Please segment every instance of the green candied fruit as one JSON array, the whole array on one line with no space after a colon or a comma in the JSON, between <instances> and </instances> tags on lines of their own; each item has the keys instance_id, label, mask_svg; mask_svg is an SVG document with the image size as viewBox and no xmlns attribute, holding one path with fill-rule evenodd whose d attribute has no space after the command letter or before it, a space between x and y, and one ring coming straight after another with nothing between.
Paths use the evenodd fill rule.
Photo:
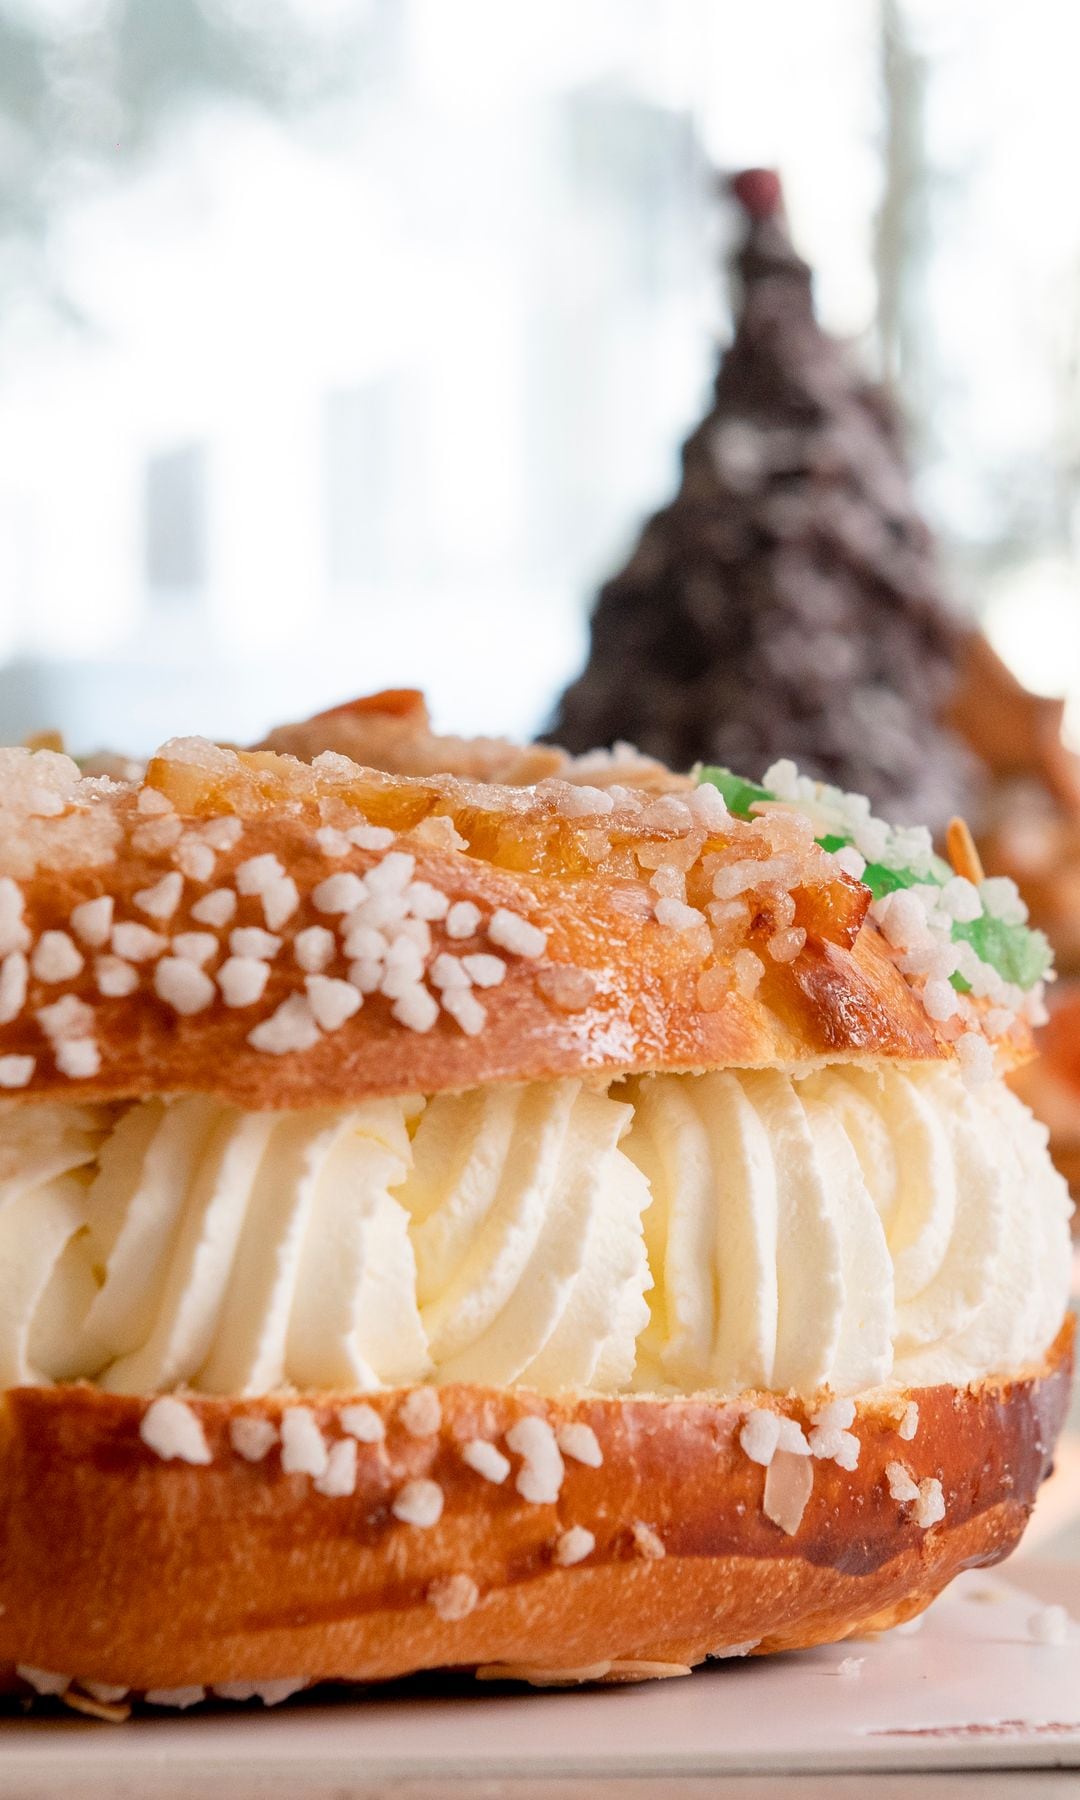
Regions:
<instances>
[{"instance_id":1,"label":"green candied fruit","mask_svg":"<svg viewBox=\"0 0 1080 1800\"><path fill-rule=\"evenodd\" d=\"M910 868L892 868L880 863L866 862L860 881L870 889L873 900L877 901L889 893L914 886L921 882L941 881L936 874L919 875ZM850 845L853 841L848 836L828 835L815 840L827 852L835 852Z\"/></svg>"},{"instance_id":2,"label":"green candied fruit","mask_svg":"<svg viewBox=\"0 0 1080 1800\"><path fill-rule=\"evenodd\" d=\"M870 890L875 902L890 893L915 886L919 878L909 869L893 869L877 863L866 863L861 879Z\"/></svg>"},{"instance_id":3,"label":"green candied fruit","mask_svg":"<svg viewBox=\"0 0 1080 1800\"><path fill-rule=\"evenodd\" d=\"M935 856L929 870L921 874L910 868L894 868L878 863L867 863L861 878L864 884L870 888L874 901L889 893L918 885L942 885L954 876L951 867ZM838 847L848 840L833 840L827 845L824 840L817 840L825 847L830 847L834 841Z\"/></svg>"},{"instance_id":4,"label":"green candied fruit","mask_svg":"<svg viewBox=\"0 0 1080 1800\"><path fill-rule=\"evenodd\" d=\"M1010 924L986 914L971 922L953 921L952 940L969 942L980 960L996 970L1003 979L1027 991L1048 973L1053 955L1045 935L1022 924ZM894 868L875 862L867 863L861 878L875 901L892 892L922 884L942 886L954 875L949 864L936 855L928 871L920 873L908 867ZM703 766L694 771L699 782L708 782L720 791L731 814L749 820L754 803L775 801L778 797L765 787L746 780L723 767ZM853 843L849 836L828 834L815 840L825 850L832 853ZM970 991L970 984L958 972L951 977L952 985L960 992Z\"/></svg>"},{"instance_id":5,"label":"green candied fruit","mask_svg":"<svg viewBox=\"0 0 1080 1800\"><path fill-rule=\"evenodd\" d=\"M981 961L990 965L1007 981L1025 990L1030 989L1048 973L1052 959L1052 951L1044 933L1020 924L1011 924L986 914L969 922L953 922L952 938L970 943ZM954 984L959 985L961 977L954 977Z\"/></svg>"}]
</instances>

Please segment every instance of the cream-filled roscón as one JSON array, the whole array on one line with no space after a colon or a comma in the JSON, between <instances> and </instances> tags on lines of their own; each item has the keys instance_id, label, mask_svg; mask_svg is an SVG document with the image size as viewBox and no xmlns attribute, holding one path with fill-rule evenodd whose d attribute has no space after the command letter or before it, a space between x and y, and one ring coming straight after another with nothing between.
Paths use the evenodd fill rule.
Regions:
<instances>
[{"instance_id":1,"label":"cream-filled rosc\u00f3n","mask_svg":"<svg viewBox=\"0 0 1080 1800\"><path fill-rule=\"evenodd\" d=\"M924 832L888 828L861 799L807 782L780 763L758 788L720 771L625 786L617 758L516 789L440 776L388 777L331 754L311 764L186 740L164 747L137 782L87 778L57 754L0 751L0 1683L93 1707L286 1694L325 1679L365 1681L448 1664L541 1683L684 1673L707 1656L790 1649L905 1620L959 1570L1008 1552L1048 1468L1070 1374L1068 1198L1039 1126L1005 1083L1041 1014L1047 955L1011 887L939 860Z\"/></svg>"}]
</instances>

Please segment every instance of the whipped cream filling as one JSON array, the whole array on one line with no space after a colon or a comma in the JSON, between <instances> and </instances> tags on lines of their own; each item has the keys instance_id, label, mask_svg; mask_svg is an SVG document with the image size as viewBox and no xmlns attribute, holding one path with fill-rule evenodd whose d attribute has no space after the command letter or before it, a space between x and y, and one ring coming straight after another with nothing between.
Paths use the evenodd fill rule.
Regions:
<instances>
[{"instance_id":1,"label":"whipped cream filling","mask_svg":"<svg viewBox=\"0 0 1080 1800\"><path fill-rule=\"evenodd\" d=\"M1037 1359L1053 1339L1065 1313L1069 1278L1068 1192L1048 1156L1046 1131L1000 1081L971 1088L951 1069L841 1066L795 1080L774 1070L647 1077L635 1086L635 1125L624 1146L648 1177L653 1199L645 1223L654 1286L649 1327L641 1340L635 1386L706 1387L730 1393L752 1387L811 1394L824 1385L845 1396L889 1382L904 1386L962 1383Z\"/></svg>"},{"instance_id":2,"label":"whipped cream filling","mask_svg":"<svg viewBox=\"0 0 1080 1800\"><path fill-rule=\"evenodd\" d=\"M969 1089L953 1069L831 1066L801 1079L770 1070L646 1076L599 1093L574 1079L362 1103L346 1110L250 1114L203 1097L146 1100L119 1108L9 1103L0 1109L0 1386L89 1378L116 1392L192 1390L245 1396L284 1388L360 1390L430 1378L569 1389L739 1392L747 1388L852 1394L883 1384L962 1383L1040 1359L1065 1315L1069 1264L1067 1188L1048 1160L1045 1130L1000 1082Z\"/></svg>"},{"instance_id":3,"label":"whipped cream filling","mask_svg":"<svg viewBox=\"0 0 1080 1800\"><path fill-rule=\"evenodd\" d=\"M391 1196L409 1167L408 1101L370 1102L349 1111L247 1114L202 1097L135 1103L103 1128L92 1181L80 1183L81 1223L50 1280L40 1283L37 1304L5 1341L15 1359L0 1364L7 1381L88 1375L114 1391L145 1392L187 1385L211 1392L251 1394L288 1386L363 1387L423 1377L430 1368L415 1301L415 1266L403 1210ZM37 1186L33 1177L21 1200L23 1242L41 1240L37 1205L51 1218L55 1183ZM70 1296L76 1288L90 1303L73 1313Z\"/></svg>"},{"instance_id":4,"label":"whipped cream filling","mask_svg":"<svg viewBox=\"0 0 1080 1800\"><path fill-rule=\"evenodd\" d=\"M416 1131L413 1172L399 1196L410 1214L421 1314L436 1369L443 1380L515 1382L551 1389L572 1385L611 1390L627 1385L634 1370L636 1339L649 1320L645 1292L651 1285L640 1220L650 1198L645 1178L617 1146L632 1120L632 1109L571 1079L512 1088L476 1090L430 1103Z\"/></svg>"}]
</instances>

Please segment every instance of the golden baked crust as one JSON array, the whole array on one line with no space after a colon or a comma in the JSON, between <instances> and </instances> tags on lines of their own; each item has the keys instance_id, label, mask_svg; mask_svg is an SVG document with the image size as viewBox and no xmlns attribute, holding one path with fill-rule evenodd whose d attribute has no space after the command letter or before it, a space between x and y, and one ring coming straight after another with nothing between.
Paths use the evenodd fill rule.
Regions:
<instances>
[{"instance_id":1,"label":"golden baked crust","mask_svg":"<svg viewBox=\"0 0 1080 1800\"><path fill-rule=\"evenodd\" d=\"M536 743L521 745L502 738L460 736L434 733L423 694L419 690L393 689L354 699L306 719L274 728L256 748L288 754L308 763L327 751L347 756L356 763L400 775L450 774L461 778L513 785L529 785L551 776L605 785L624 781L654 793L683 790L693 785L689 777L674 772L653 758L629 751L622 756L574 758L558 747Z\"/></svg>"},{"instance_id":2,"label":"golden baked crust","mask_svg":"<svg viewBox=\"0 0 1080 1800\"><path fill-rule=\"evenodd\" d=\"M161 1460L138 1435L148 1402L81 1387L10 1390L0 1405L0 1678L20 1664L137 1689L294 1678L377 1680L424 1668L508 1664L574 1669L627 1660L692 1666L710 1654L751 1643L761 1652L813 1645L900 1621L920 1611L960 1569L1002 1559L1017 1541L1049 1465L1067 1399L1073 1329L1067 1324L1040 1369L962 1389L939 1387L863 1402L854 1428L862 1449L854 1472L814 1459L812 1494L791 1536L763 1514L764 1469L746 1455L738 1439L749 1406L771 1408L807 1424L803 1403L749 1394L736 1403L707 1398L545 1398L529 1392L458 1386L438 1390L442 1417L436 1435L415 1437L400 1418L405 1389L363 1397L386 1424L385 1442L359 1444L356 1491L345 1498L320 1495L308 1475L282 1473L278 1450L251 1464L231 1447L229 1427L239 1416L279 1420L288 1399L238 1401L190 1397L213 1456L207 1467ZM604 1459L598 1468L569 1458L555 1503L532 1503L515 1489L521 1458L499 1486L462 1461L462 1448L476 1437L498 1442L525 1415L591 1426ZM891 1497L889 1467L942 1482L945 1518L924 1530L911 1506ZM390 1509L406 1480L435 1480L445 1503L437 1524L403 1524ZM595 1546L575 1566L558 1567L560 1536L576 1526L594 1534ZM329 1438L339 1439L341 1396L302 1396ZM897 1430L909 1399L918 1403L918 1428L910 1441Z\"/></svg>"},{"instance_id":3,"label":"golden baked crust","mask_svg":"<svg viewBox=\"0 0 1080 1800\"><path fill-rule=\"evenodd\" d=\"M779 821L691 822L681 798L620 796L606 811L582 812L581 790L478 787L448 778L395 778L331 758L312 768L268 753L239 755L203 745L202 751L163 753L149 765L146 789L93 790L57 817L34 818L24 837L10 831L0 849L0 868L18 882L31 952L29 990L17 1014L0 1025L0 1058L35 1058L21 1095L107 1098L202 1090L249 1108L328 1106L375 1094L453 1090L492 1081L722 1066L796 1066L824 1060L952 1057L949 1033L933 1023L866 914L869 895L804 834L777 853ZM415 858L414 877L451 903L472 902L480 920L471 937L450 939L445 918L430 920L431 955L498 954L506 969L500 985L476 991L483 1024L471 1034L445 1009L428 1026L407 1024L385 993L368 993L361 1009L305 1046L271 1053L250 1043L252 1028L307 988L294 940L311 925L342 932L341 914L318 910L318 890L332 874L367 875L386 851L347 844L331 857L323 847L328 820L331 833L367 822L394 834L393 848ZM201 1003L189 1014L162 997L156 955L133 961L132 992L112 997L100 990L99 951L77 940L72 914L81 903L104 896L113 900L113 921L156 931L157 957L186 955L193 932L210 944ZM280 940L258 1003L226 1006L216 981L234 929L268 925ZM758 863L788 870L778 889L763 882L722 926L705 921L716 869ZM50 1008L60 997L91 1009L74 1027L96 1043L101 1066L64 1073ZM258 857L274 858L297 896L283 923L266 911L261 893L246 891L242 872ZM686 870L686 893L701 922L688 928L662 921L653 872L668 859ZM36 949L46 931L68 934L85 960L74 977L39 980ZM543 934L541 950L508 948L492 935L492 918L499 909ZM232 917L216 926L200 915L207 894L224 892L236 901ZM165 918L145 909L165 877L179 895ZM351 968L342 937L322 975L341 982ZM1014 1061L1028 1050L1027 1029L1019 1022L999 1054ZM235 828L237 842L223 848L212 835L224 820Z\"/></svg>"}]
</instances>

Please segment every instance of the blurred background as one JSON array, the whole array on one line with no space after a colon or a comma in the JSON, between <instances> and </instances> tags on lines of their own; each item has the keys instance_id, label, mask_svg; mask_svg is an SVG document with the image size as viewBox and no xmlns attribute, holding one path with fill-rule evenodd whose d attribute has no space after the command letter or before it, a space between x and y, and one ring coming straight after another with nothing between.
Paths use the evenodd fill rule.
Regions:
<instances>
[{"instance_id":1,"label":"blurred background","mask_svg":"<svg viewBox=\"0 0 1080 1800\"><path fill-rule=\"evenodd\" d=\"M820 317L896 384L907 412L919 503L943 540L950 586L1029 688L1067 698L1066 733L1080 742L1080 211L1070 193L1080 158L1080 11L1063 0L823 0L514 0L0 0L0 737L56 726L77 750L105 743L138 753L180 729L250 740L273 722L385 684L423 685L444 728L531 733L584 659L589 601L676 481L678 444L702 410L729 321L715 171L762 162L781 170L794 239L816 270Z\"/></svg>"},{"instance_id":2,"label":"blurred background","mask_svg":"<svg viewBox=\"0 0 1080 1800\"><path fill-rule=\"evenodd\" d=\"M537 733L586 658L589 611L600 585L631 558L619 606L640 576L658 633L670 595L641 521L680 490L667 524L683 607L724 606L727 552L717 548L705 599L682 522L800 496L801 509L742 559L742 595L778 600L785 541L818 506L817 454L847 434L830 479L863 507L836 512L829 578L800 563L793 596L833 641L833 686L814 718L826 733L850 686L831 609L837 596L886 602L875 630L889 653L888 610L924 607L917 518L868 421L813 339L793 381L800 328L789 334L752 429L720 438L710 414L680 485L679 445L701 420L735 319L726 268L746 226L721 199L719 175L758 164L780 172L793 241L814 269L819 319L902 404L916 505L939 538L946 591L1029 692L1002 687L999 666L977 663L962 732L996 776L1012 843L984 819L988 867L1017 872L1066 969L1080 969L1080 765L1062 762L1061 746L1080 748L1080 116L1080 6L1060 0L471 0L0 0L0 742L53 727L77 753L105 745L138 755L175 732L253 741L273 724L385 686L423 686L443 731ZM1080 1193L1080 987L1056 1011L1032 1098L1053 1127L1053 1151ZM1080 1432L1072 1434L1028 1542L1056 1599L1061 1557L1080 1558ZM930 701L905 734L931 772L940 747ZM864 735L892 761L876 675ZM767 715L782 681L777 671L749 706ZM896 591L872 563L884 543L899 571ZM806 686L811 658L799 645L789 684ZM925 647L911 661L909 688L929 682ZM787 457L793 401L803 437L794 465ZM1006 755L985 737L1001 711Z\"/></svg>"}]
</instances>

